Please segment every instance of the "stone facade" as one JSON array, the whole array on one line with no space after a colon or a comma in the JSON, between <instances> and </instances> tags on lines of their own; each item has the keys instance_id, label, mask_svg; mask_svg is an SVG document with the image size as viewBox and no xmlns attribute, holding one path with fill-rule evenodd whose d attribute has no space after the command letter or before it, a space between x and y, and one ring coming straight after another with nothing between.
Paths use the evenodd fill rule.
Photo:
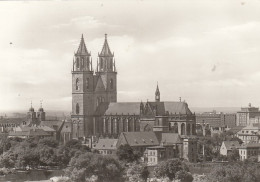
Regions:
<instances>
[{"instance_id":1,"label":"stone facade","mask_svg":"<svg viewBox=\"0 0 260 182\"><path fill-rule=\"evenodd\" d=\"M160 132L167 132L178 133L181 135L196 135L196 130L195 115L190 111L187 102L161 102L160 93L158 83L155 92L155 101L152 102L148 101L146 103L140 102L117 102L117 74L114 57L110 50L106 35L102 51L98 55L97 67L95 73L92 67L91 55L88 51L85 44L83 35L78 49L74 56L72 74L72 113L71 117L72 121L73 138L83 138L91 136L103 136L117 138L121 132L153 131Z\"/></svg>"}]
</instances>

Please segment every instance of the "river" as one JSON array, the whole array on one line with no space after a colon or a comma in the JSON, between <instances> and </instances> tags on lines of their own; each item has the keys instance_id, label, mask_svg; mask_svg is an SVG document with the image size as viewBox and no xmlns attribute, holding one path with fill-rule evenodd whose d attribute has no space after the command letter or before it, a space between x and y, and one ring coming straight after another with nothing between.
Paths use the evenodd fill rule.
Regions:
<instances>
[{"instance_id":1,"label":"river","mask_svg":"<svg viewBox=\"0 0 260 182\"><path fill-rule=\"evenodd\" d=\"M64 174L62 170L31 170L29 171L17 171L17 172L13 174L9 174L4 176L0 176L0 182L6 182L8 181L15 182L34 181L41 180L49 180L51 177L56 176L60 176Z\"/></svg>"}]
</instances>

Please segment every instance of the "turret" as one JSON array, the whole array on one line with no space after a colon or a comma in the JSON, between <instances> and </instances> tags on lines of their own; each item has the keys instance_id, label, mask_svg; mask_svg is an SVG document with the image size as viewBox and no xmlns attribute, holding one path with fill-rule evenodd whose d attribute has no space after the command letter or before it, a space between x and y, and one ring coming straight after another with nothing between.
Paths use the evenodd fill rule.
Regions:
<instances>
[{"instance_id":1,"label":"turret","mask_svg":"<svg viewBox=\"0 0 260 182\"><path fill-rule=\"evenodd\" d=\"M158 84L157 82L157 86L155 94L155 100L156 102L160 102L160 93L158 85Z\"/></svg>"}]
</instances>

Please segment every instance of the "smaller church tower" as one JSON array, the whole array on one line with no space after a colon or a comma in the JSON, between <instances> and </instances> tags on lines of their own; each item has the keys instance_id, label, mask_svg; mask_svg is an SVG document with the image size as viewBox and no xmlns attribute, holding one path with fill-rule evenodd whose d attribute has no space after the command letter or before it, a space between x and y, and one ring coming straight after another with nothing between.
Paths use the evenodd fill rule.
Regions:
<instances>
[{"instance_id":1,"label":"smaller church tower","mask_svg":"<svg viewBox=\"0 0 260 182\"><path fill-rule=\"evenodd\" d=\"M157 82L157 86L155 94L155 100L156 102L160 102L160 93L158 84Z\"/></svg>"},{"instance_id":2,"label":"smaller church tower","mask_svg":"<svg viewBox=\"0 0 260 182\"><path fill-rule=\"evenodd\" d=\"M45 114L44 110L42 106L42 101L40 104L40 108L38 109L37 116L38 121L40 124L40 122L45 120Z\"/></svg>"},{"instance_id":3,"label":"smaller church tower","mask_svg":"<svg viewBox=\"0 0 260 182\"><path fill-rule=\"evenodd\" d=\"M29 122L29 124L36 124L37 119L36 116L36 112L35 112L33 107L32 106L32 101L31 103L31 107L30 107L28 112L27 113L27 118Z\"/></svg>"}]
</instances>

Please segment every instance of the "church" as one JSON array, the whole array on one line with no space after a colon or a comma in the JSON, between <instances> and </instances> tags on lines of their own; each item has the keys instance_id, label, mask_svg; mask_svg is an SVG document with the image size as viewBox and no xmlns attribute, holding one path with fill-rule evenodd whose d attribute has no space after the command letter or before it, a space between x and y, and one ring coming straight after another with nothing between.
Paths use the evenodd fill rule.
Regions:
<instances>
[{"instance_id":1,"label":"church","mask_svg":"<svg viewBox=\"0 0 260 182\"><path fill-rule=\"evenodd\" d=\"M140 102L117 102L117 70L114 56L109 47L107 35L105 33L105 40L101 51L98 55L96 68L94 71L93 67L91 54L86 46L83 35L82 35L78 49L74 55L72 73L72 113L71 117L72 123L72 138L78 139L82 139L86 137L94 136L101 137L118 138L122 132L147 132L151 131L165 133L176 133L182 136L191 136L196 135L196 127L195 114L190 111L188 104L184 101L160 101L160 92L158 84L155 90L155 97L154 101Z\"/></svg>"}]
</instances>

